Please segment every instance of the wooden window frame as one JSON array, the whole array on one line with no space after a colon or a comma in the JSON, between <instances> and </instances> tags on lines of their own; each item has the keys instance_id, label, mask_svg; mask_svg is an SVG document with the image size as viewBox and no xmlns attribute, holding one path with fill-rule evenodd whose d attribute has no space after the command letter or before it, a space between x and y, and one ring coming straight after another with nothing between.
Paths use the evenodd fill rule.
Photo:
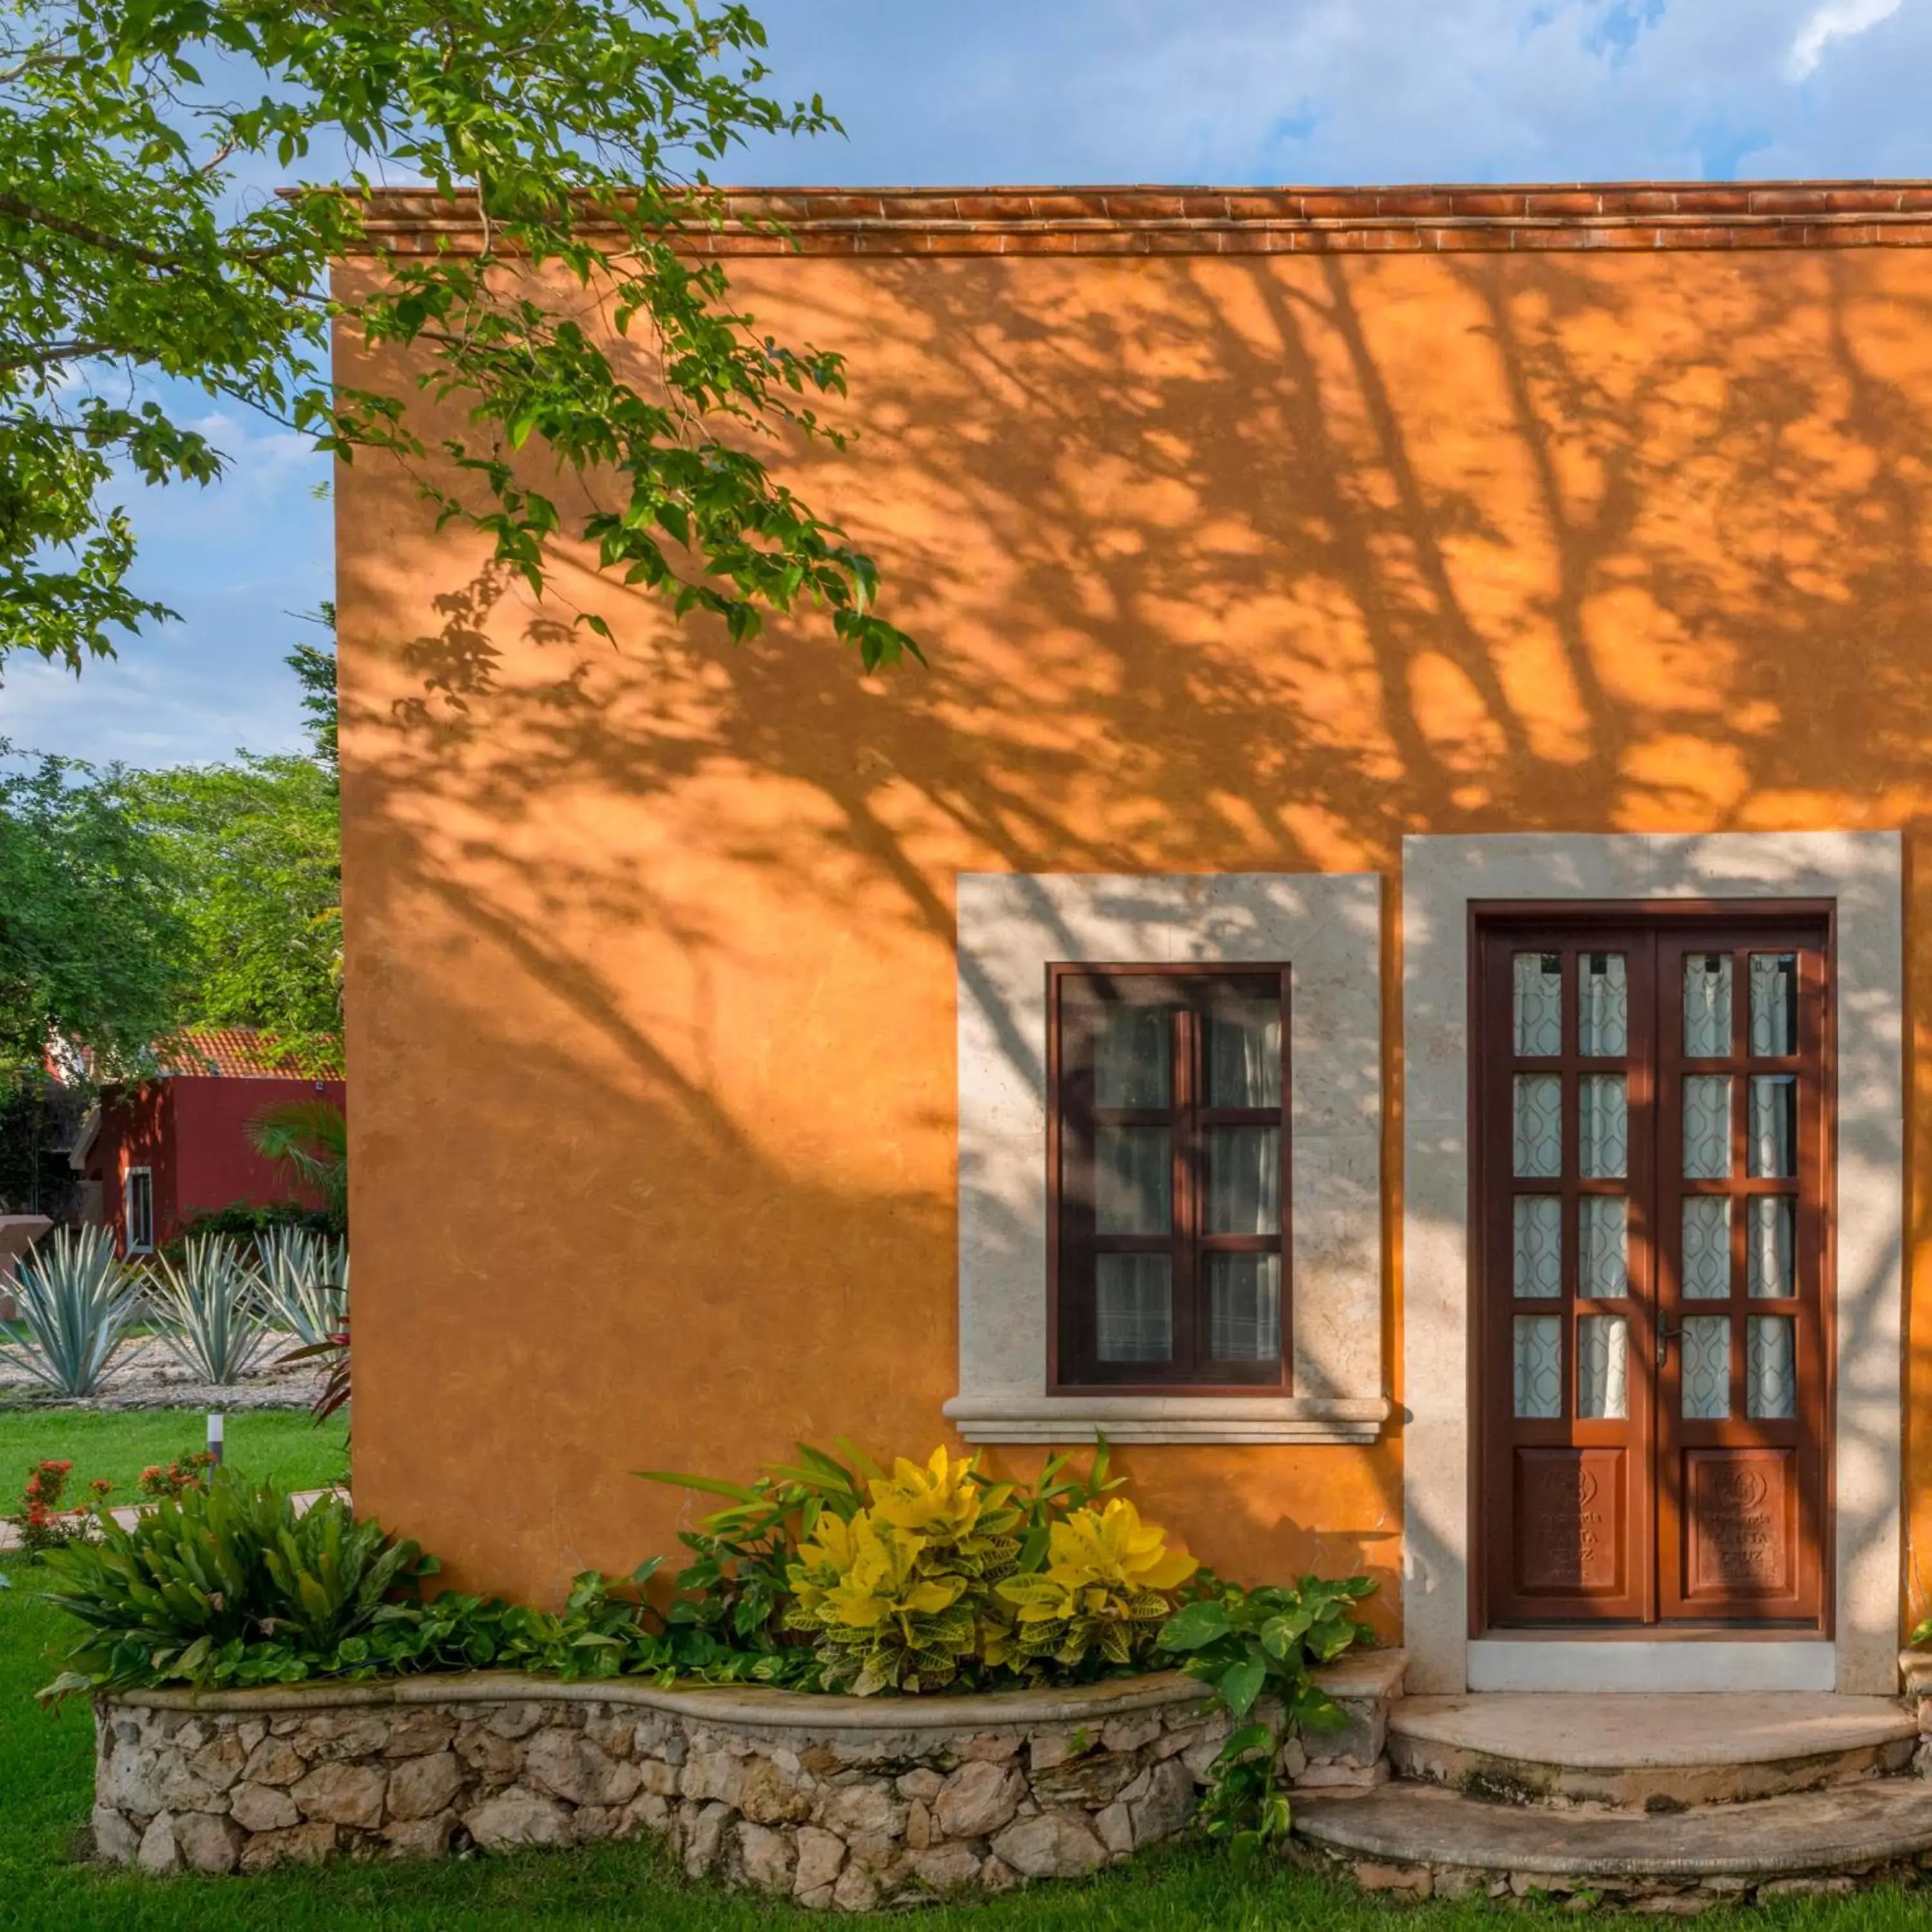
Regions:
<instances>
[{"instance_id":1,"label":"wooden window frame","mask_svg":"<svg viewBox=\"0 0 1932 1932\"><path fill-rule=\"evenodd\" d=\"M1048 1392L1052 1394L1246 1396L1287 1393L1292 1384L1292 1344L1291 969L1286 961L1171 964L1057 963L1048 965L1047 987ZM1173 1130L1172 1228L1164 1248L1174 1256L1172 1318L1176 1347L1169 1373L1150 1373L1154 1364L1101 1364L1091 1346L1092 1291L1081 1306L1066 1277L1082 1258L1102 1252L1131 1251L1125 1244L1163 1245L1155 1238L1112 1238L1106 1250L1072 1228L1076 1212L1064 1180L1069 1123L1081 1116L1069 1107L1062 1001L1070 986L1156 978L1186 985L1272 979L1280 1003L1280 1106L1276 1109L1209 1109L1202 1102L1202 1038L1198 997L1174 1010L1179 1035L1171 1067L1170 1107L1156 1112ZM1197 1360L1193 1345L1206 1324L1202 1257L1216 1252L1274 1252L1280 1256L1280 1349L1275 1358L1247 1365ZM1199 1200L1204 1179L1203 1135L1210 1126L1272 1126L1279 1128L1279 1228L1274 1236L1207 1235L1200 1228Z\"/></svg>"},{"instance_id":2,"label":"wooden window frame","mask_svg":"<svg viewBox=\"0 0 1932 1932\"><path fill-rule=\"evenodd\" d=\"M125 1225L127 1252L130 1256L152 1254L154 1251L155 1222L153 1170L151 1166L130 1166L124 1178L124 1216ZM135 1198L136 1178L146 1179L147 1185L147 1240L139 1243L136 1238Z\"/></svg>"}]
</instances>

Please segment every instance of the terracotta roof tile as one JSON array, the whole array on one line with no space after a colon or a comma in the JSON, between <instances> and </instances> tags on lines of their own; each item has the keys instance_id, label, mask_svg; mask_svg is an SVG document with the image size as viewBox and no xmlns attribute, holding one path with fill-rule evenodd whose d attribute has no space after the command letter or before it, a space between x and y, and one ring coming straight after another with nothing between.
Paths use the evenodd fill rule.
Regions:
<instances>
[{"instance_id":1,"label":"terracotta roof tile","mask_svg":"<svg viewBox=\"0 0 1932 1932\"><path fill-rule=\"evenodd\" d=\"M157 1043L156 1054L162 1071L172 1075L236 1078L286 1077L310 1078L339 1073L339 1044L334 1055L309 1056L277 1051L257 1030L244 1028L200 1028L184 1029L167 1042Z\"/></svg>"}]
</instances>

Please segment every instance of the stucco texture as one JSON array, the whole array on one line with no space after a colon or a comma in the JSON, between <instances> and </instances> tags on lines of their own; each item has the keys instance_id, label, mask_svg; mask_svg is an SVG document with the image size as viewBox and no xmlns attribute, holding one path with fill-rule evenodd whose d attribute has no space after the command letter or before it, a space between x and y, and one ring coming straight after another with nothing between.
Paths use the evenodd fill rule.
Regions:
<instances>
[{"instance_id":1,"label":"stucco texture","mask_svg":"<svg viewBox=\"0 0 1932 1932\"><path fill-rule=\"evenodd\" d=\"M761 326L850 355L851 454L783 456L788 475L881 558L893 617L921 638L932 664L862 679L818 625L782 623L742 650L568 565L542 606L431 519L398 470L358 460L338 481L345 852L357 1288L357 1501L446 1555L460 1581L554 1599L570 1571L664 1549L694 1504L628 1472L664 1466L742 1475L800 1437L920 1450L956 1384L953 879L958 872L1380 871L1384 876L1386 1358L1400 1362L1400 841L1404 832L1905 828L1910 932L1920 925L1931 691L1922 640L1932 576L1932 253L1810 253L742 261L732 283ZM1376 1447L1132 1448L1121 1455L1146 1510L1232 1575L1366 1568L1397 1608L1401 1390L1396 1426ZM567 630L574 602L609 619L615 644ZM1907 1490L1922 1488L1928 1431L1914 1430ZM1914 1012L1932 1010L1922 958L1909 980ZM1911 1388L1922 1410L1932 1377L1913 1346ZM1932 1098L1914 1066L1915 1142Z\"/></svg>"}]
</instances>

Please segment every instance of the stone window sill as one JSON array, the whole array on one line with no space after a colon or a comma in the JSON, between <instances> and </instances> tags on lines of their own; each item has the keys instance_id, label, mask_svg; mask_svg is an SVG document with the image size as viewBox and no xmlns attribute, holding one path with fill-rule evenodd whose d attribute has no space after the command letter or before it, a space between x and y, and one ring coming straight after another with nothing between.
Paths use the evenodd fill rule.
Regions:
<instances>
[{"instance_id":1,"label":"stone window sill","mask_svg":"<svg viewBox=\"0 0 1932 1932\"><path fill-rule=\"evenodd\" d=\"M970 1443L1070 1444L1102 1432L1110 1442L1126 1444L1372 1444L1378 1439L1393 1406L1385 1397L1331 1399L1174 1395L1016 1396L958 1396L945 1404L944 1412Z\"/></svg>"}]
</instances>

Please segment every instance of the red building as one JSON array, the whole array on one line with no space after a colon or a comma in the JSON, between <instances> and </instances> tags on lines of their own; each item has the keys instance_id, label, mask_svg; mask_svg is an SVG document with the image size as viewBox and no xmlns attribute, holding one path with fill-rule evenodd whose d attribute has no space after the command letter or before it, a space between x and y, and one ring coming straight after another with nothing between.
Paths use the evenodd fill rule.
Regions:
<instances>
[{"instance_id":1,"label":"red building","mask_svg":"<svg viewBox=\"0 0 1932 1932\"><path fill-rule=\"evenodd\" d=\"M237 1204L263 1205L293 1198L316 1205L280 1166L256 1154L247 1137L248 1124L268 1108L292 1101L324 1100L342 1108L346 1093L340 1078L314 1077L266 1048L250 1029L192 1029L160 1049L161 1071L140 1083L110 1083L83 1124L69 1160L82 1176L86 1217L109 1226L123 1255L144 1254L172 1238L199 1215Z\"/></svg>"}]
</instances>

